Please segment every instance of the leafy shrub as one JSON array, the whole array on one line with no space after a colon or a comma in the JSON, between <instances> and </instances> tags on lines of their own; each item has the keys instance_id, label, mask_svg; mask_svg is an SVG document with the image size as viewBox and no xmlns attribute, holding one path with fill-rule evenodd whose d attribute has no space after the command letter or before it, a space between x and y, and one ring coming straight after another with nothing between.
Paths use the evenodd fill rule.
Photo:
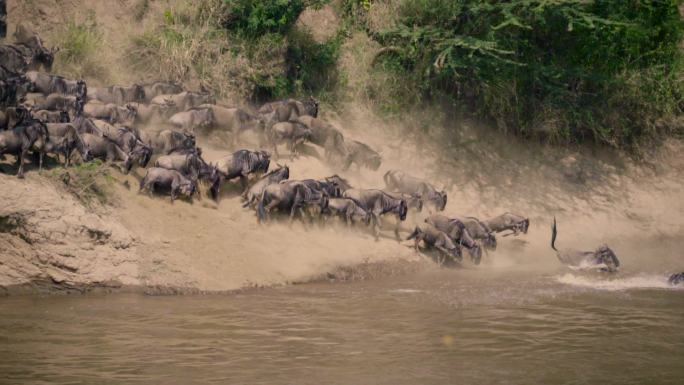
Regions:
<instances>
[{"instance_id":1,"label":"leafy shrub","mask_svg":"<svg viewBox=\"0 0 684 385\"><path fill-rule=\"evenodd\" d=\"M373 31L354 0L348 16L357 19L383 47L376 58L377 68L405 78L405 83L397 89L396 100L405 106L436 99L446 95L453 99L457 106L496 123L499 128L526 136L539 135L558 141L575 141L592 140L615 146L633 146L641 139L658 135L657 121L665 115L682 113L684 94L682 79L682 52L679 46L683 29L676 1L631 1L611 0L596 2L577 0L514 0L506 2L494 2L479 0L402 0L396 25L384 30Z\"/></svg>"}]
</instances>

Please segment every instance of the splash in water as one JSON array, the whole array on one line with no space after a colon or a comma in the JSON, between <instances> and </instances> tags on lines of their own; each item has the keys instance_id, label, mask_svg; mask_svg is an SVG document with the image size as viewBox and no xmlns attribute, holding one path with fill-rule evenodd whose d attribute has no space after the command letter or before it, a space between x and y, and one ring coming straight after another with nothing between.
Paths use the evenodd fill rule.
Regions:
<instances>
[{"instance_id":1,"label":"splash in water","mask_svg":"<svg viewBox=\"0 0 684 385\"><path fill-rule=\"evenodd\" d=\"M665 275L643 274L624 278L613 278L594 276L574 275L576 274L569 273L556 277L557 281L564 284L603 290L614 291L636 289L675 289L679 288L668 283L668 277Z\"/></svg>"}]
</instances>

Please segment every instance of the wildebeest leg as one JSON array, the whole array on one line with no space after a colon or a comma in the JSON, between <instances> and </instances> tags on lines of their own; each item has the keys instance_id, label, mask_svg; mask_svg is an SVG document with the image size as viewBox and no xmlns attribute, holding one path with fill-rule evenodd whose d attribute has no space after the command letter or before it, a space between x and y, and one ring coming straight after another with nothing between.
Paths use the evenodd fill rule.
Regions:
<instances>
[{"instance_id":1,"label":"wildebeest leg","mask_svg":"<svg viewBox=\"0 0 684 385\"><path fill-rule=\"evenodd\" d=\"M24 178L24 169L23 171L24 163L24 159L27 153L27 150L23 149L22 150L19 156L19 167L17 175L18 178Z\"/></svg>"},{"instance_id":2,"label":"wildebeest leg","mask_svg":"<svg viewBox=\"0 0 684 385\"><path fill-rule=\"evenodd\" d=\"M442 266L442 265L446 259L446 257L450 255L449 251L440 245L435 245L435 247L440 253L439 252L440 256L441 263L440 261L440 266Z\"/></svg>"},{"instance_id":3,"label":"wildebeest leg","mask_svg":"<svg viewBox=\"0 0 684 385\"><path fill-rule=\"evenodd\" d=\"M346 213L345 211L346 223L347 227L351 227L352 223L352 218L353 212L351 209L347 209Z\"/></svg>"},{"instance_id":4,"label":"wildebeest leg","mask_svg":"<svg viewBox=\"0 0 684 385\"><path fill-rule=\"evenodd\" d=\"M248 184L247 177L243 175L240 175L240 181L243 192L243 193L247 191Z\"/></svg>"},{"instance_id":5,"label":"wildebeest leg","mask_svg":"<svg viewBox=\"0 0 684 385\"><path fill-rule=\"evenodd\" d=\"M296 210L301 208L302 207L303 199L300 195L298 192L294 199L291 209L290 216L289 221L290 219L290 223L293 221ZM302 211L302 219L304 218L303 213Z\"/></svg>"},{"instance_id":6,"label":"wildebeest leg","mask_svg":"<svg viewBox=\"0 0 684 385\"><path fill-rule=\"evenodd\" d=\"M269 222L271 219L271 210L277 206L278 206L279 202L280 201L275 200L273 201L272 201L264 207L264 209L266 216Z\"/></svg>"}]
</instances>

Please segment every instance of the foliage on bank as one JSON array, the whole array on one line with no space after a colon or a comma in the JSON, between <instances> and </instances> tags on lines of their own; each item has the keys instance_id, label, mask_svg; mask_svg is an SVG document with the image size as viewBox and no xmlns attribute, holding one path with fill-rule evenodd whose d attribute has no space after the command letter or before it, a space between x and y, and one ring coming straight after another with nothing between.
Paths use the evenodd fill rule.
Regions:
<instances>
[{"instance_id":1,"label":"foliage on bank","mask_svg":"<svg viewBox=\"0 0 684 385\"><path fill-rule=\"evenodd\" d=\"M632 147L644 139L656 137L664 131L681 129L662 123L682 114L684 107L683 62L681 45L683 25L678 9L680 1L564 0L515 0L504 2L477 0L405 0L394 2L347 0L343 8L349 18L382 46L375 61L378 69L404 79L410 86L402 85L388 102L395 106L401 101L399 110L447 97L458 110L492 121L501 130L527 136L542 136L558 142L580 142L590 140L618 147ZM390 27L378 29L374 8L386 7L388 3L394 3L394 12L388 15Z\"/></svg>"}]
</instances>

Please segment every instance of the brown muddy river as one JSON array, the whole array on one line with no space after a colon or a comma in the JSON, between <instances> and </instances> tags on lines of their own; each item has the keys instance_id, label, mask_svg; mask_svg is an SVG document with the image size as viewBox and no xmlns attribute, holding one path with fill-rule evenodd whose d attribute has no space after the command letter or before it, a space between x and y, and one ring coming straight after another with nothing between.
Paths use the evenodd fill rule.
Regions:
<instances>
[{"instance_id":1,"label":"brown muddy river","mask_svg":"<svg viewBox=\"0 0 684 385\"><path fill-rule=\"evenodd\" d=\"M684 290L669 288L662 275L627 273L615 278L561 270L542 273L493 269L431 270L414 275L367 282L297 285L230 295L198 295L159 297L132 294L0 298L0 384L15 384L353 384L682 384L684 373Z\"/></svg>"}]
</instances>

